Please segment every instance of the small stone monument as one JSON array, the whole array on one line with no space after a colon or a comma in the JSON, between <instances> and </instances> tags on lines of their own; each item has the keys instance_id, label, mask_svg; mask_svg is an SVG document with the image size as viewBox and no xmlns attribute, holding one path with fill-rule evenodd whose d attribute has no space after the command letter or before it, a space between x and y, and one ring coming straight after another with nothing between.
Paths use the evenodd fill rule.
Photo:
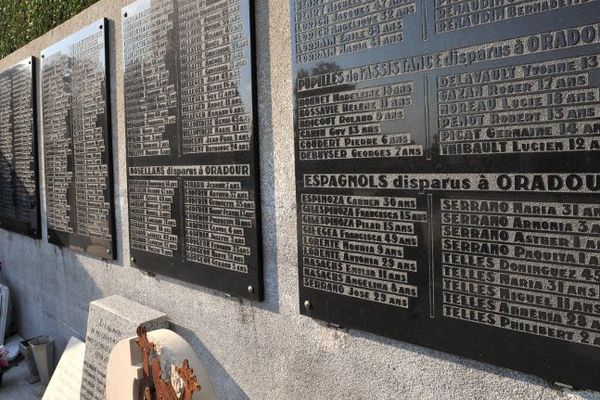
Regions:
<instances>
[{"instance_id":1,"label":"small stone monument","mask_svg":"<svg viewBox=\"0 0 600 400\"><path fill-rule=\"evenodd\" d=\"M142 328L136 337L130 337L119 342L114 348L109 359L106 381L106 400L145 400L149 399L178 400L216 400L217 397L206 369L188 342L172 330L160 329L147 332Z\"/></svg>"},{"instance_id":2,"label":"small stone monument","mask_svg":"<svg viewBox=\"0 0 600 400\"><path fill-rule=\"evenodd\" d=\"M85 353L85 344L73 336L69 342L64 352L45 392L42 400L79 400L79 394L81 386Z\"/></svg>"},{"instance_id":3,"label":"small stone monument","mask_svg":"<svg viewBox=\"0 0 600 400\"><path fill-rule=\"evenodd\" d=\"M86 336L86 347L81 388L81 400L105 400L106 373L109 356L114 346L120 341L130 336L141 325L150 330L168 327L167 315L120 296L111 296L91 303Z\"/></svg>"}]
</instances>

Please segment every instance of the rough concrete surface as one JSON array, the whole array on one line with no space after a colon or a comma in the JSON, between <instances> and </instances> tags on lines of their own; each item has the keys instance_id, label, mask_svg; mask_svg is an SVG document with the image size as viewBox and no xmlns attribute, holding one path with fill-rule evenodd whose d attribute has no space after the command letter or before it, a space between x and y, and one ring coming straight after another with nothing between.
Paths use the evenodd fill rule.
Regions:
<instances>
[{"instance_id":1,"label":"rough concrete surface","mask_svg":"<svg viewBox=\"0 0 600 400\"><path fill-rule=\"evenodd\" d=\"M132 1L102 0L88 10L1 61L0 70L31 55L38 55L43 48L101 17L110 18L112 82L113 132L118 260L107 262L49 245L45 234L40 242L0 230L0 259L5 277L14 296L21 336L27 337L43 334L56 336L59 351L65 347L70 336L84 337L90 301L114 294L119 294L168 314L174 330L188 340L206 364L221 399L344 399L348 400L377 399L600 399L600 395L589 393L570 394L553 388L541 379L508 370L356 331L334 330L299 314L296 252L295 181L293 169L293 121L289 0L256 0L259 118L263 212L266 301L262 303L234 300L204 288L160 276L150 277L129 266L125 164L125 149L120 32L120 9ZM42 228L45 233L45 197L42 189Z\"/></svg>"},{"instance_id":2,"label":"rough concrete surface","mask_svg":"<svg viewBox=\"0 0 600 400\"><path fill-rule=\"evenodd\" d=\"M44 389L41 383L29 384L25 379L29 374L25 361L22 362L4 374L1 387L0 385L0 399L5 400L39 400L42 396Z\"/></svg>"}]
</instances>

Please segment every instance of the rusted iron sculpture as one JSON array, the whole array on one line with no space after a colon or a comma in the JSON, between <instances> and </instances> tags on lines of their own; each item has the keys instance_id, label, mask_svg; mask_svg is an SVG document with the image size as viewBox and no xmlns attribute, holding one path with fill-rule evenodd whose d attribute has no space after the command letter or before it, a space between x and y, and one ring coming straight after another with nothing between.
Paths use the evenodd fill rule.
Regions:
<instances>
[{"instance_id":1,"label":"rusted iron sculpture","mask_svg":"<svg viewBox=\"0 0 600 400\"><path fill-rule=\"evenodd\" d=\"M198 383L196 377L192 368L190 368L189 363L187 359L185 359L181 367L176 368L177 372L184 383L184 388L185 388L182 400L192 400L193 392L200 391L201 387Z\"/></svg>"},{"instance_id":2,"label":"rusted iron sculpture","mask_svg":"<svg viewBox=\"0 0 600 400\"><path fill-rule=\"evenodd\" d=\"M147 329L143 326L137 327L137 334L138 338L136 342L142 351L143 359L143 370L144 378L140 390L140 399L147 400L192 400L193 394L201 389L193 370L190 368L188 360L184 360L182 366L175 368L184 385L183 397L179 398L171 383L162 379L162 370L160 362L155 353L155 347L154 343L150 342L147 336Z\"/></svg>"}]
</instances>

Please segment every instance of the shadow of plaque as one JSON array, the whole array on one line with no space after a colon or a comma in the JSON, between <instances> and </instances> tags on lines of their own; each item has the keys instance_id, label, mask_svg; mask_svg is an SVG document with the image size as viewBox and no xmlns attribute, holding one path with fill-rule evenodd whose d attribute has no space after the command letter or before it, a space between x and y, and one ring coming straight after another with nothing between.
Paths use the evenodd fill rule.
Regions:
<instances>
[{"instance_id":1,"label":"shadow of plaque","mask_svg":"<svg viewBox=\"0 0 600 400\"><path fill-rule=\"evenodd\" d=\"M474 10L471 1L404 1L323 2L292 0L293 51L300 305L302 314L343 326L354 328L534 374L578 387L600 389L596 370L600 357L600 168L597 161L600 148L600 34L599 1L559 3L524 1L514 5L495 1Z\"/></svg>"},{"instance_id":2,"label":"shadow of plaque","mask_svg":"<svg viewBox=\"0 0 600 400\"><path fill-rule=\"evenodd\" d=\"M0 228L26 235L37 239L41 238L40 223L39 190L37 152L37 137L35 63L35 59L31 57L5 70L0 73Z\"/></svg>"},{"instance_id":3,"label":"shadow of plaque","mask_svg":"<svg viewBox=\"0 0 600 400\"><path fill-rule=\"evenodd\" d=\"M124 61L130 244L133 265L152 273L165 275L249 299L263 300L259 188L258 143L256 117L252 1L239 0L210 3L188 0L141 0L124 8L122 16Z\"/></svg>"},{"instance_id":4,"label":"shadow of plaque","mask_svg":"<svg viewBox=\"0 0 600 400\"><path fill-rule=\"evenodd\" d=\"M48 238L50 243L106 259L116 258L114 234L113 181L109 88L106 38L108 25L106 19L98 21L42 51L42 69L43 133L44 141Z\"/></svg>"}]
</instances>

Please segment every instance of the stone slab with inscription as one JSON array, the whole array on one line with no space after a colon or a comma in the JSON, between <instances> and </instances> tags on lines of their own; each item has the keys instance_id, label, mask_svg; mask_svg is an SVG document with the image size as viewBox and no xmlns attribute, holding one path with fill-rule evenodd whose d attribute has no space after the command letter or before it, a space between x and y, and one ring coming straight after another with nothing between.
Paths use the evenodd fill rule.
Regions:
<instances>
[{"instance_id":1,"label":"stone slab with inscription","mask_svg":"<svg viewBox=\"0 0 600 400\"><path fill-rule=\"evenodd\" d=\"M60 360L44 393L42 400L79 400L82 377L85 352L85 344L73 336L69 341L67 346Z\"/></svg>"},{"instance_id":2,"label":"stone slab with inscription","mask_svg":"<svg viewBox=\"0 0 600 400\"><path fill-rule=\"evenodd\" d=\"M107 20L99 20L42 51L42 96L44 149L46 184L46 201L49 243L90 254L106 259L115 259L112 156L107 45Z\"/></svg>"},{"instance_id":3,"label":"stone slab with inscription","mask_svg":"<svg viewBox=\"0 0 600 400\"><path fill-rule=\"evenodd\" d=\"M0 73L0 228L37 238L41 238L40 223L39 188L37 155L36 80L36 64L34 58L29 58Z\"/></svg>"},{"instance_id":4,"label":"stone slab with inscription","mask_svg":"<svg viewBox=\"0 0 600 400\"><path fill-rule=\"evenodd\" d=\"M600 389L597 372L600 359L600 182L600 0L499 2L478 0L368 0L360 1L291 0L293 40L300 305L304 315L519 370L578 387Z\"/></svg>"},{"instance_id":5,"label":"stone slab with inscription","mask_svg":"<svg viewBox=\"0 0 600 400\"><path fill-rule=\"evenodd\" d=\"M87 328L85 356L81 386L81 400L101 400L105 399L106 370L110 354L114 346L120 341L133 335L141 324L149 330L168 328L169 323L165 314L120 296L112 296L91 302Z\"/></svg>"},{"instance_id":6,"label":"stone slab with inscription","mask_svg":"<svg viewBox=\"0 0 600 400\"><path fill-rule=\"evenodd\" d=\"M258 144L256 117L253 41L253 2L249 0L141 0L123 8L123 50L129 203L130 247L133 265L153 273L166 275L250 299L261 300L263 296L260 229L259 174L257 158Z\"/></svg>"}]
</instances>

